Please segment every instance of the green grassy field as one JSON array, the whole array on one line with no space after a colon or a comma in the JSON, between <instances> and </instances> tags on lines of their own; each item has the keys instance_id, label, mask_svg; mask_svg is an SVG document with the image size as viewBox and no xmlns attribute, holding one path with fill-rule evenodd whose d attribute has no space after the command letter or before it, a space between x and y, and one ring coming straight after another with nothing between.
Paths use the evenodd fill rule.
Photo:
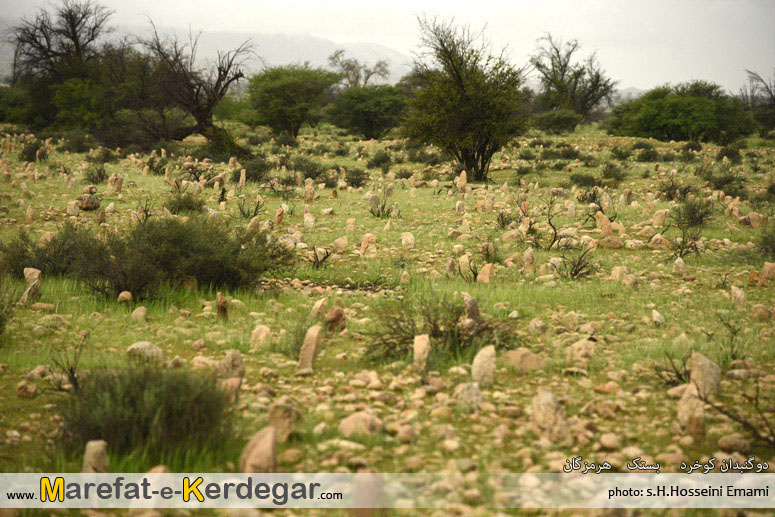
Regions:
<instances>
[{"instance_id":1,"label":"green grassy field","mask_svg":"<svg viewBox=\"0 0 775 517\"><path fill-rule=\"evenodd\" d=\"M558 471L570 455L608 461L618 470L636 456L661 463L663 472L676 472L681 461L719 456L758 457L775 466L775 450L753 439L744 427L706 406L703 436L676 430L678 400L667 392L672 386L656 373L673 358L678 364L695 349L720 366L722 378L716 404L742 411L765 434L762 416L775 423L775 278L756 286L748 281L751 271L762 271L766 258L755 247L760 231L738 220L753 210L771 219L775 200L763 194L775 181L775 148L772 141L756 140L742 151L742 163L727 165L716 159L718 147L708 143L687 162L681 156L683 143L651 142L666 161L644 162L610 157L613 148L630 150L636 139L610 137L594 127L563 136L526 135L496 155L488 184L468 183L463 194L454 184L459 170L449 161L434 165L410 161L401 140L359 142L327 126L302 132L299 147L287 151L263 142L270 162L280 153L303 154L332 168L366 168L370 177L362 188L317 188L309 208L315 226L304 225L304 187L300 182L284 200L263 183L227 184L224 204L220 192L208 187L202 194L208 210L234 227L250 223L239 215L239 199L263 198L260 221L271 220L281 204L289 206L281 223L270 230L275 239L299 231L306 246L296 248L293 263L268 273L255 288L227 291L203 286L187 289L166 286L153 298L126 304L99 296L77 280L42 275L42 309L18 308L0 343L0 471L80 471L82 452L62 448L56 403L67 394L53 390L46 379L33 379L37 394L30 399L17 396L17 384L38 365L51 365L78 351L83 372L125 365L127 346L149 340L188 369L195 355L221 360L229 349L242 353L246 374L235 407L234 441L214 450L171 451L161 457L143 453L111 454L112 472L142 472L163 463L174 471L232 472L249 437L268 425L268 408L282 396L293 397L302 414L289 441L277 445L278 472L355 471L364 467L383 472L442 472L458 469L460 459L471 459L479 473ZM447 299L460 304L462 291L476 299L485 320L509 326L507 338L498 343L493 386L481 387L487 402L471 413L459 410L454 393L456 385L471 381L469 366L481 343L459 355L435 357L425 378L412 369L412 357L372 362L363 357L380 328L379 307L393 303ZM3 155L6 176L1 180L0 238L7 243L23 228L37 241L44 232L56 232L68 218L66 207L87 185L78 172L87 155L57 151L55 141L47 160L27 167L17 159L19 143ZM123 176L123 192L115 193L106 183L96 184L101 209L73 216L79 226L97 228L99 212L114 204L100 230L124 232L135 223L131 212L147 201L155 219L164 217L162 207L171 189L162 176L142 173L148 153L106 164L106 172ZM685 255L686 274L674 274L676 227L665 231L671 249L651 249L648 238L637 235L658 210L676 210L677 203L659 192L672 176L679 185L691 185L697 198L712 198L712 217L700 230L704 252ZM307 314L322 296L346 311L346 330L326 332L312 376L295 376L299 334L315 322ZM594 247L602 235L579 192L592 189L570 183L579 172L595 177L611 204L605 211L623 225L622 242L642 240L641 249ZM558 207L553 223L560 229L575 229L577 251L585 237L592 242L590 274L576 280L557 275L549 260L579 252L544 248L552 232L547 223L547 202ZM567 444L541 440L531 423L530 403L539 388L549 388L559 399L572 438ZM694 173L701 166L738 173L748 194L733 213L708 181ZM341 443L340 420L367 407L386 425L384 430ZM503 236L513 228L499 226L498 213L515 215L523 200L539 234L539 244ZM487 261L495 264L489 283L447 273L447 262L461 253L458 244L480 271ZM504 362L506 351L524 347L543 358L542 368L522 375ZM368 193L381 193L391 185L397 215L381 219L369 213ZM587 365L568 360L568 347L591 333L597 342ZM311 247L333 249L333 240L347 236L347 247L316 268L308 259ZM273 342L251 351L251 331L259 324L272 328ZM218 290L230 301L228 322L203 308L214 301ZM719 438L739 432L751 449L722 451ZM382 148L393 157L385 172L366 163ZM535 272L522 271L521 255L531 246L535 253ZM602 178L606 163L616 164L624 176L619 182ZM616 266L625 266L637 284L619 281L611 275ZM368 233L376 235L376 251L361 253L361 238ZM370 389L359 374L374 370L380 385ZM764 415L757 415L751 398L758 384ZM180 157L204 144L192 138L177 152ZM601 445L600 437L611 432L619 439L614 447ZM565 151L567 158L541 159L547 149ZM143 321L129 316L140 305L148 310ZM416 247L401 246L404 232L412 233ZM753 317L756 304L768 308L770 317ZM177 155L170 162L172 179L180 173ZM243 140L255 134L243 127L233 128ZM743 289L745 302L731 296L732 286ZM535 332L535 318L547 323L545 332ZM337 157L332 149L346 144L348 154ZM407 438L395 430L404 424L412 428ZM227 163L214 163L215 173L228 170ZM664 316L664 323L654 323L653 310ZM496 253L481 254L489 242ZM269 177L288 174L274 169ZM11 283L23 290L23 279ZM466 213L455 210L461 200Z\"/></svg>"}]
</instances>

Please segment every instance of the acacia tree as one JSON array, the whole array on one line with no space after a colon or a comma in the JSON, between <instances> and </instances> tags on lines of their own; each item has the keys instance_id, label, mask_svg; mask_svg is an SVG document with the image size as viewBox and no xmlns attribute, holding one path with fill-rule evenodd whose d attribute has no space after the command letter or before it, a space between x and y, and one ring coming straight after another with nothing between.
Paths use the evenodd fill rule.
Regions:
<instances>
[{"instance_id":1,"label":"acacia tree","mask_svg":"<svg viewBox=\"0 0 775 517\"><path fill-rule=\"evenodd\" d=\"M25 76L46 77L51 80L60 82L73 77L83 77L87 72L87 66L99 57L99 40L111 30L107 23L114 12L92 1L65 0L51 12L41 9L31 18L23 18L20 24L10 30L10 39L14 47L13 82Z\"/></svg>"},{"instance_id":2,"label":"acacia tree","mask_svg":"<svg viewBox=\"0 0 775 517\"><path fill-rule=\"evenodd\" d=\"M582 47L576 38L564 43L558 39L554 39L550 33L539 39L539 47L531 59L531 64L539 74L542 90L538 100L545 109L571 109L586 119L592 109L606 99L610 100L617 82L606 76L594 53L582 62L574 62L574 56Z\"/></svg>"},{"instance_id":3,"label":"acacia tree","mask_svg":"<svg viewBox=\"0 0 775 517\"><path fill-rule=\"evenodd\" d=\"M250 101L258 116L258 122L269 126L276 134L286 132L295 138L304 122L308 122L313 111L321 106L325 100L324 95L340 78L339 74L319 68L313 68L307 62L303 65L293 65L270 67L249 79L249 88Z\"/></svg>"},{"instance_id":4,"label":"acacia tree","mask_svg":"<svg viewBox=\"0 0 775 517\"><path fill-rule=\"evenodd\" d=\"M183 137L187 134L199 133L219 148L243 158L253 157L250 151L238 145L226 130L214 124L213 115L215 108L227 93L230 86L244 77L242 66L253 50L248 40L235 49L227 52L218 52L215 62L208 67L200 67L197 61L197 48L199 35L190 34L188 43L181 43L176 36L161 36L152 22L152 34L141 42L158 64L158 86L173 105L193 117L195 124L180 129L177 137Z\"/></svg>"},{"instance_id":5,"label":"acacia tree","mask_svg":"<svg viewBox=\"0 0 775 517\"><path fill-rule=\"evenodd\" d=\"M389 76L389 67L388 62L384 60L380 60L371 65L361 62L354 58L346 58L344 49L339 49L331 54L328 59L330 66L334 68L343 77L347 87L361 87L366 86L371 78L376 76L386 80Z\"/></svg>"},{"instance_id":6,"label":"acacia tree","mask_svg":"<svg viewBox=\"0 0 775 517\"><path fill-rule=\"evenodd\" d=\"M456 27L452 21L440 22L435 19L420 18L419 22L421 31L421 40L425 51L418 56L415 68L420 87L409 101L409 110L405 125L408 135L420 141L432 143L451 153L468 172L474 181L486 181L492 156L511 139L524 131L526 117L522 107L522 96L520 88L524 81L524 68L515 67L507 61L504 55L494 56L481 33L474 33L468 27Z\"/></svg>"}]
</instances>

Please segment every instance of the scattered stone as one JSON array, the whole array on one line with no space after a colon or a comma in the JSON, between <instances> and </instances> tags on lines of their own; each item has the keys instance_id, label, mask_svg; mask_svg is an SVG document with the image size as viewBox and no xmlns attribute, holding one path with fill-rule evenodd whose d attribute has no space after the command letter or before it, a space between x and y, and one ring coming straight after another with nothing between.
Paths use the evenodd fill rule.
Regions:
<instances>
[{"instance_id":1,"label":"scattered stone","mask_svg":"<svg viewBox=\"0 0 775 517\"><path fill-rule=\"evenodd\" d=\"M673 266L672 271L674 275L683 276L688 273L688 268L685 263L681 257L677 257L674 262Z\"/></svg>"},{"instance_id":2,"label":"scattered stone","mask_svg":"<svg viewBox=\"0 0 775 517\"><path fill-rule=\"evenodd\" d=\"M340 421L338 427L339 432L346 438L353 436L370 436L382 431L384 426L381 420L369 411L365 410L354 413Z\"/></svg>"},{"instance_id":3,"label":"scattered stone","mask_svg":"<svg viewBox=\"0 0 775 517\"><path fill-rule=\"evenodd\" d=\"M228 301L221 292L217 292L216 301L217 315L224 319L228 319Z\"/></svg>"},{"instance_id":4,"label":"scattered stone","mask_svg":"<svg viewBox=\"0 0 775 517\"><path fill-rule=\"evenodd\" d=\"M696 386L698 393L704 397L711 397L717 393L720 385L721 377L721 371L718 365L703 355L695 351L690 355L690 381Z\"/></svg>"},{"instance_id":5,"label":"scattered stone","mask_svg":"<svg viewBox=\"0 0 775 517\"><path fill-rule=\"evenodd\" d=\"M127 353L130 357L142 359L147 359L163 361L165 357L164 353L160 348L148 341L141 341L130 345L127 349Z\"/></svg>"},{"instance_id":6,"label":"scattered stone","mask_svg":"<svg viewBox=\"0 0 775 517\"><path fill-rule=\"evenodd\" d=\"M569 366L586 369L591 358L595 350L595 343L592 339L584 338L573 343L566 351L566 361Z\"/></svg>"},{"instance_id":7,"label":"scattered stone","mask_svg":"<svg viewBox=\"0 0 775 517\"><path fill-rule=\"evenodd\" d=\"M264 325L259 325L251 332L250 349L252 352L270 343L272 339L272 331L268 326Z\"/></svg>"},{"instance_id":8,"label":"scattered stone","mask_svg":"<svg viewBox=\"0 0 775 517\"><path fill-rule=\"evenodd\" d=\"M569 431L564 412L559 402L554 394L546 389L540 388L531 403L532 423L541 436L553 442L566 442L569 438Z\"/></svg>"},{"instance_id":9,"label":"scattered stone","mask_svg":"<svg viewBox=\"0 0 775 517\"><path fill-rule=\"evenodd\" d=\"M131 314L131 318L136 321L144 321L146 317L147 313L147 309L144 307L140 306L135 309L134 310Z\"/></svg>"},{"instance_id":10,"label":"scattered stone","mask_svg":"<svg viewBox=\"0 0 775 517\"><path fill-rule=\"evenodd\" d=\"M314 362L320 350L322 339L323 328L319 325L314 325L308 329L306 334L300 351L298 364L296 370L297 375L308 375L313 373Z\"/></svg>"},{"instance_id":11,"label":"scattered stone","mask_svg":"<svg viewBox=\"0 0 775 517\"><path fill-rule=\"evenodd\" d=\"M491 263L487 263L482 267L477 276L477 282L484 283L490 283L492 278L493 270L494 265Z\"/></svg>"},{"instance_id":12,"label":"scattered stone","mask_svg":"<svg viewBox=\"0 0 775 517\"><path fill-rule=\"evenodd\" d=\"M332 306L325 315L324 321L326 329L330 331L339 331L345 328L346 324L346 317L343 309L338 306Z\"/></svg>"},{"instance_id":13,"label":"scattered stone","mask_svg":"<svg viewBox=\"0 0 775 517\"><path fill-rule=\"evenodd\" d=\"M477 383L482 387L488 387L493 384L495 365L495 348L492 344L481 349L476 355L472 363L471 375L473 381Z\"/></svg>"},{"instance_id":14,"label":"scattered stone","mask_svg":"<svg viewBox=\"0 0 775 517\"><path fill-rule=\"evenodd\" d=\"M519 374L524 374L543 368L543 358L526 348L522 347L515 350L509 350L504 355L504 361L507 367L515 368Z\"/></svg>"},{"instance_id":15,"label":"scattered stone","mask_svg":"<svg viewBox=\"0 0 775 517\"><path fill-rule=\"evenodd\" d=\"M735 286L730 286L730 290L732 298L736 303L740 305L744 305L747 300L746 295L744 290L740 288Z\"/></svg>"},{"instance_id":16,"label":"scattered stone","mask_svg":"<svg viewBox=\"0 0 775 517\"><path fill-rule=\"evenodd\" d=\"M326 312L328 305L328 298L322 298L314 303L312 308L310 312L310 318L315 319Z\"/></svg>"},{"instance_id":17,"label":"scattered stone","mask_svg":"<svg viewBox=\"0 0 775 517\"><path fill-rule=\"evenodd\" d=\"M621 441L620 436L614 433L605 433L600 436L600 445L603 450L612 451L617 450L621 448Z\"/></svg>"},{"instance_id":18,"label":"scattered stone","mask_svg":"<svg viewBox=\"0 0 775 517\"><path fill-rule=\"evenodd\" d=\"M475 299L466 292L460 292L461 296L463 300L464 309L467 318L477 322L481 320L478 304Z\"/></svg>"},{"instance_id":19,"label":"scattered stone","mask_svg":"<svg viewBox=\"0 0 775 517\"><path fill-rule=\"evenodd\" d=\"M535 335L539 335L545 333L548 328L547 324L540 318L535 318L529 322L528 326L528 330L531 334Z\"/></svg>"},{"instance_id":20,"label":"scattered stone","mask_svg":"<svg viewBox=\"0 0 775 517\"><path fill-rule=\"evenodd\" d=\"M721 437L718 441L718 445L721 450L732 453L735 452L747 455L751 447L751 442L739 434L733 433Z\"/></svg>"},{"instance_id":21,"label":"scattered stone","mask_svg":"<svg viewBox=\"0 0 775 517\"><path fill-rule=\"evenodd\" d=\"M704 407L703 403L698 397L698 393L696 387L690 384L684 391L677 405L677 422L680 428L687 434L697 438L704 438L705 433L704 414Z\"/></svg>"},{"instance_id":22,"label":"scattered stone","mask_svg":"<svg viewBox=\"0 0 775 517\"><path fill-rule=\"evenodd\" d=\"M108 443L103 440L92 440L86 443L83 459L82 468L82 473L90 474L94 473L101 474L110 472L110 463L107 449Z\"/></svg>"},{"instance_id":23,"label":"scattered stone","mask_svg":"<svg viewBox=\"0 0 775 517\"><path fill-rule=\"evenodd\" d=\"M270 425L254 435L248 443L240 456L239 465L240 472L245 473L271 473L275 472L276 466L276 429Z\"/></svg>"},{"instance_id":24,"label":"scattered stone","mask_svg":"<svg viewBox=\"0 0 775 517\"><path fill-rule=\"evenodd\" d=\"M430 352L430 338L428 334L424 334L422 335L418 335L414 337L413 350L413 361L415 370L420 373L424 373L427 368L427 362Z\"/></svg>"},{"instance_id":25,"label":"scattered stone","mask_svg":"<svg viewBox=\"0 0 775 517\"><path fill-rule=\"evenodd\" d=\"M479 384L476 382L458 384L453 392L459 408L465 411L476 411L479 409L480 405L486 402L486 398L479 388Z\"/></svg>"},{"instance_id":26,"label":"scattered stone","mask_svg":"<svg viewBox=\"0 0 775 517\"><path fill-rule=\"evenodd\" d=\"M288 397L285 397L271 406L269 410L269 423L275 429L276 435L277 442L285 442L293 431L295 423L300 419L301 415L295 403Z\"/></svg>"},{"instance_id":27,"label":"scattered stone","mask_svg":"<svg viewBox=\"0 0 775 517\"><path fill-rule=\"evenodd\" d=\"M34 383L27 380L22 380L17 384L16 388L17 396L20 398L30 399L35 397L37 394L37 385Z\"/></svg>"},{"instance_id":28,"label":"scattered stone","mask_svg":"<svg viewBox=\"0 0 775 517\"><path fill-rule=\"evenodd\" d=\"M76 198L76 202L79 209L83 211L93 211L99 209L100 203L98 199L94 195L86 193L81 195Z\"/></svg>"}]
</instances>

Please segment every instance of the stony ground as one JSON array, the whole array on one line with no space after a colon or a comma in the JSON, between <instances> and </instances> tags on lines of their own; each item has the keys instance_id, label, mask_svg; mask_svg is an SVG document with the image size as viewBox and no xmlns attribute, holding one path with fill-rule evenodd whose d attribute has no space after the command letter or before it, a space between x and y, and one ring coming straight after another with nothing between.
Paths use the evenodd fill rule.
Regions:
<instances>
[{"instance_id":1,"label":"stony ground","mask_svg":"<svg viewBox=\"0 0 775 517\"><path fill-rule=\"evenodd\" d=\"M262 280L254 290L217 293L202 286L167 290L158 298L137 303L101 299L73 280L41 277L41 296L17 311L0 348L0 470L81 470L83 457L63 457L57 449L56 392L49 387L55 359L78 348L85 368L121 363L130 354L161 354L170 367L218 369L237 399L240 445L228 458L193 454L168 462L173 471L225 472L275 463L276 471L454 472L451 489L460 494L457 507L439 514L489 514L477 506L506 496L477 484L479 474L503 472L559 472L571 455L608 463L621 472L633 458L660 463L663 472L677 472L682 461L729 457L742 461L752 455L775 468L775 450L696 397L698 393L718 407L738 411L766 435L762 415L775 423L775 271L753 247L774 203L756 203L726 196L694 172L699 166L740 173L751 200L774 182L775 150L770 143L750 142L739 165L716 160L717 146L707 145L683 162L680 143L652 143L662 156L650 163L610 156L613 149L630 149L635 141L588 129L563 138L528 134L495 156L490 184L472 183L449 162L432 165L409 161L400 141L360 142L325 128L303 133L295 154L304 153L333 167L362 167L370 173L365 186L302 184L279 196L264 184L231 181L231 164L213 163L213 172L226 174L225 202L213 184L203 190L209 211L235 225L258 224L296 250L297 263ZM24 227L37 239L69 220L89 226L129 227L139 205L147 201L157 217L163 217L162 201L188 160L171 156L169 177L148 173L149 154L132 154L106 166L110 182L95 185L99 209L82 211L75 200L90 188L81 176L85 155L52 150L47 161L28 165L17 160L18 140L3 142L0 236L5 240ZM498 340L448 358L434 355L434 338L419 337L400 360L379 361L367 355L380 324L379 307L391 302L445 299L466 309L459 326L475 332L480 324L507 330ZM669 224L678 204L663 193L671 180L712 201L713 217L701 230L700 251L676 260L678 229ZM581 172L600 178L608 162L625 174L620 182L604 180L600 188L573 185L570 177ZM112 472L145 471L154 466L136 458L110 457ZM264 200L264 211L252 222L237 215L240 198ZM241 446L271 423L276 431L258 436L256 449L240 465ZM585 249L590 274L575 279L567 272ZM391 151L392 161L384 170L366 163L382 148ZM310 259L311 249L333 253L317 268ZM385 199L388 215L380 218L369 212ZM217 316L219 305L228 307L228 320Z\"/></svg>"}]
</instances>

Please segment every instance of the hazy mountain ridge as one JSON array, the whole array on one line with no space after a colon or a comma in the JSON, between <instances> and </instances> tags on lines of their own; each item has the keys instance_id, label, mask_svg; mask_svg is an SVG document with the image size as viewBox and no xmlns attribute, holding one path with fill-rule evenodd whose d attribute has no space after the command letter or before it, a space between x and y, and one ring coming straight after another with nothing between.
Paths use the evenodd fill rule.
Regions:
<instances>
[{"instance_id":1,"label":"hazy mountain ridge","mask_svg":"<svg viewBox=\"0 0 775 517\"><path fill-rule=\"evenodd\" d=\"M386 60L390 68L390 76L386 82L394 83L411 70L413 57L380 44L369 42L355 42L337 43L325 38L309 35L268 34L264 33L243 33L219 31L208 31L202 33L199 41L198 56L200 60L213 60L219 51L232 49L249 40L253 48L254 55L244 63L248 75L257 72L264 66L272 66L308 62L314 66L328 67L328 57L339 48L345 50L348 56L372 64L380 60ZM0 77L4 78L10 75L13 56L13 47L3 39L0 43ZM616 90L616 103L640 97L646 90L631 87ZM117 27L115 35L119 37L130 35L144 35L148 33L148 26ZM165 33L175 32L180 39L188 39L188 29L159 27L160 32ZM15 21L0 18L0 30L4 33ZM535 77L530 77L526 84L536 92L539 88L540 84Z\"/></svg>"}]
</instances>

